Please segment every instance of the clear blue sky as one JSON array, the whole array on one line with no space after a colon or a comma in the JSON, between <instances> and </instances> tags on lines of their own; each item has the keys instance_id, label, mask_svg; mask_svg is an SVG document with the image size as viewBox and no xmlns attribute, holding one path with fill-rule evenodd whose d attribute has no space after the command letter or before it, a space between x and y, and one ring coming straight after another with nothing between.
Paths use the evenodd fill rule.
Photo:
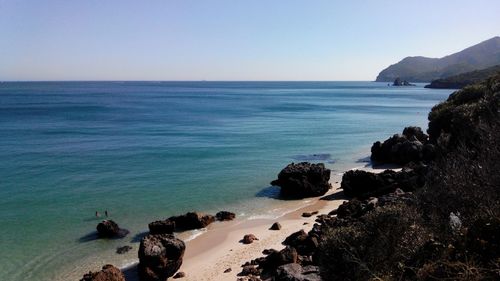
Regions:
<instances>
[{"instance_id":1,"label":"clear blue sky","mask_svg":"<svg viewBox=\"0 0 500 281\"><path fill-rule=\"evenodd\" d=\"M266 0L191 1L187 0L171 1L82 0L78 1L60 0L0 0L0 80L269 80L373 80L381 69L410 55L440 57L460 50L500 34L500 0L448 1L382 1L278 1Z\"/></svg>"}]
</instances>

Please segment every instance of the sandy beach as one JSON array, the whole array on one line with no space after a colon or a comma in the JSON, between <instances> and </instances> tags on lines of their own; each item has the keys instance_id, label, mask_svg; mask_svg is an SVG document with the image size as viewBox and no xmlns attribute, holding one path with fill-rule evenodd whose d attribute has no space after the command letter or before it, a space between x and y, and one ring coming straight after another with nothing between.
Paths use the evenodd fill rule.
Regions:
<instances>
[{"instance_id":1,"label":"sandy beach","mask_svg":"<svg viewBox=\"0 0 500 281\"><path fill-rule=\"evenodd\" d=\"M319 213L328 212L338 207L344 201L343 199L323 200L319 199L312 204L287 214L275 220L265 219L232 222L227 224L219 224L211 229L203 235L186 243L186 251L183 264L180 270L186 273L186 280L236 280L238 274L241 270L241 265L246 262L261 256L263 250L273 248L279 250L284 247L281 243L285 238L294 232L304 229L306 232L310 230L314 223L316 216L312 216L307 218L302 217L302 212L308 212L319 211ZM254 234L259 240L247 245L239 242L245 234ZM270 226L276 221L280 223L282 227L281 230L269 230ZM337 188L339 184L335 185L329 195L341 193ZM229 268L232 270L227 273L223 272Z\"/></svg>"},{"instance_id":2,"label":"sandy beach","mask_svg":"<svg viewBox=\"0 0 500 281\"><path fill-rule=\"evenodd\" d=\"M303 229L307 232L311 229L316 219L316 215L309 217L302 217L302 213L318 211L320 215L337 208L345 200L340 189L340 179L336 177L331 180L332 188L325 196L306 201L310 203L298 200L298 204L302 204L303 206L276 219L247 219L243 220L235 219L235 221L215 223L207 227L207 231L195 238L186 242L186 250L180 271L186 273L186 277L178 280L200 281L205 280L234 280L238 278L237 274L241 272L241 264L261 256L263 250L273 248L279 250L285 247L281 243L286 237L295 232ZM138 280L135 266L123 269L128 281ZM245 234L254 234L259 240L247 245L240 242ZM279 231L269 229L274 222L279 222L282 227ZM223 273L230 268L231 272Z\"/></svg>"},{"instance_id":3,"label":"sandy beach","mask_svg":"<svg viewBox=\"0 0 500 281\"><path fill-rule=\"evenodd\" d=\"M323 196L306 200L297 200L298 208L287 213L275 219L238 219L228 222L217 222L208 226L205 232L193 239L186 242L186 250L180 272L184 272L187 276L178 280L201 281L219 281L229 280L233 281L238 278L237 274L241 272L241 265L250 260L263 256L262 251L266 249L282 250L285 246L280 243L291 234L302 229L307 232L311 229L315 222L317 215L309 217L301 217L304 212L317 212L321 214L327 213L337 208L346 200L340 187L342 174L336 174L329 180L333 188ZM356 168L377 173L386 169L401 170L391 164L377 167L366 166ZM128 281L137 281L136 265L123 270ZM247 245L240 242L245 234L254 234L259 240ZM270 230L271 225L275 222L279 222L283 227L279 230ZM226 269L232 269L225 274ZM179 236L182 239L182 232Z\"/></svg>"}]
</instances>

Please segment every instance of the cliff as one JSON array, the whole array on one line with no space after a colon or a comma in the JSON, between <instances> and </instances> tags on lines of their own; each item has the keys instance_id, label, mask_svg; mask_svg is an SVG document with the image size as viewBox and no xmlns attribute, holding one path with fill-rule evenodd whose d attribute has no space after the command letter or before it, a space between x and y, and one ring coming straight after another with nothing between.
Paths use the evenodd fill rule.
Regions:
<instances>
[{"instance_id":1,"label":"cliff","mask_svg":"<svg viewBox=\"0 0 500 281\"><path fill-rule=\"evenodd\" d=\"M376 79L377 82L393 82L397 77L412 82L426 82L455 75L489 67L500 64L500 37L497 36L465 49L459 52L440 58L431 58L419 56L407 57L399 62L388 67L380 72Z\"/></svg>"}]
</instances>

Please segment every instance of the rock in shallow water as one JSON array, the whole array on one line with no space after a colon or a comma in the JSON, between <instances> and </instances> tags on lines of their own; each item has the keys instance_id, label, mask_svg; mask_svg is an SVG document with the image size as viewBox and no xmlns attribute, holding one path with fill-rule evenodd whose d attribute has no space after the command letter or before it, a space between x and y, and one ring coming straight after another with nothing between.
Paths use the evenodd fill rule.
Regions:
<instances>
[{"instance_id":1,"label":"rock in shallow water","mask_svg":"<svg viewBox=\"0 0 500 281\"><path fill-rule=\"evenodd\" d=\"M235 213L234 213L227 211L221 211L216 214L217 221L227 221L234 220L236 216Z\"/></svg>"},{"instance_id":2,"label":"rock in shallow water","mask_svg":"<svg viewBox=\"0 0 500 281\"><path fill-rule=\"evenodd\" d=\"M149 234L141 240L139 251L139 264L138 268L141 281L164 281L169 277L173 276L181 266L185 249L185 243L172 235L166 234L159 234L153 235Z\"/></svg>"},{"instance_id":3,"label":"rock in shallow water","mask_svg":"<svg viewBox=\"0 0 500 281\"><path fill-rule=\"evenodd\" d=\"M128 230L120 228L117 223L112 220L104 220L98 224L96 228L98 233L98 236L102 238L121 238L126 236L129 232Z\"/></svg>"},{"instance_id":4,"label":"rock in shallow water","mask_svg":"<svg viewBox=\"0 0 500 281\"><path fill-rule=\"evenodd\" d=\"M286 166L278 175L278 179L271 182L271 185L280 186L280 192L282 197L296 198L317 197L325 194L331 187L329 180L331 171L325 168L324 164L313 164L306 162L296 163L292 163Z\"/></svg>"},{"instance_id":5,"label":"rock in shallow water","mask_svg":"<svg viewBox=\"0 0 500 281\"><path fill-rule=\"evenodd\" d=\"M90 272L84 275L82 279L79 281L125 281L125 278L122 272L116 267L108 264L108 265L103 266L101 271L95 272Z\"/></svg>"},{"instance_id":6,"label":"rock in shallow water","mask_svg":"<svg viewBox=\"0 0 500 281\"><path fill-rule=\"evenodd\" d=\"M131 250L132 248L132 247L127 245L125 246L119 247L116 249L116 253L119 254L123 254Z\"/></svg>"},{"instance_id":7,"label":"rock in shallow water","mask_svg":"<svg viewBox=\"0 0 500 281\"><path fill-rule=\"evenodd\" d=\"M215 217L212 215L204 214L196 212L189 212L183 215L170 217L168 220L175 222L176 230L190 230L204 228L215 221Z\"/></svg>"},{"instance_id":8,"label":"rock in shallow water","mask_svg":"<svg viewBox=\"0 0 500 281\"><path fill-rule=\"evenodd\" d=\"M156 221L149 223L148 227L149 227L150 234L171 234L174 232L175 228L175 222L167 219L168 220L162 220Z\"/></svg>"}]
</instances>

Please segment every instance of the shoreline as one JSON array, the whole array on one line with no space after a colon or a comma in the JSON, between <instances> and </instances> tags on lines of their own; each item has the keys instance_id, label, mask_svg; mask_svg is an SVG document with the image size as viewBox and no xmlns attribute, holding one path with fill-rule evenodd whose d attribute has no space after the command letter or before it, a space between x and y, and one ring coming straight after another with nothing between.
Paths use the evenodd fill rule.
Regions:
<instances>
[{"instance_id":1,"label":"shoreline","mask_svg":"<svg viewBox=\"0 0 500 281\"><path fill-rule=\"evenodd\" d=\"M328 212L336 208L346 200L342 199L329 200L321 198L334 194L343 193L339 188L341 183L332 183L332 189L323 196L314 198L310 202L275 219L243 219L209 225L204 233L186 242L186 247L182 266L178 271L186 273L186 277L179 279L188 281L203 280L236 280L237 274L241 272L241 265L247 261L262 256L262 250L273 248L278 250L284 247L281 243L287 236L301 229L309 231L315 223L316 215L306 218L301 216L303 212L311 212L316 211L320 213ZM124 273L127 281L138 281L136 269L138 263L121 269ZM245 234L254 234L259 240L247 245L240 242ZM282 227L279 231L269 229L274 222L279 222ZM231 272L223 273L227 268L231 268Z\"/></svg>"},{"instance_id":2,"label":"shoreline","mask_svg":"<svg viewBox=\"0 0 500 281\"><path fill-rule=\"evenodd\" d=\"M197 236L189 240L185 240L186 248L182 265L178 272L183 272L187 275L179 280L193 281L202 280L209 281L214 280L233 281L238 278L237 274L241 272L241 265L250 260L263 256L262 251L266 249L282 250L285 246L280 243L291 234L302 229L307 232L311 230L315 222L317 215L327 213L335 209L348 199L343 196L343 192L340 188L341 180L344 171L340 174L334 174L330 180L332 187L324 196L295 200L298 204L303 203L300 207L292 209L276 218L258 218L252 219L246 218L225 222L218 222L210 225ZM127 281L138 281L137 272L137 263L120 269L124 272ZM352 169L366 170L377 173L387 169L394 169L394 166L378 166L366 165L362 167L353 167ZM240 242L245 234L254 234L259 240L247 245ZM274 222L279 222L282 227L279 231L269 229ZM319 213L310 217L302 217L302 213L315 211ZM183 233L175 235L181 239ZM230 272L224 273L230 268Z\"/></svg>"}]
</instances>

